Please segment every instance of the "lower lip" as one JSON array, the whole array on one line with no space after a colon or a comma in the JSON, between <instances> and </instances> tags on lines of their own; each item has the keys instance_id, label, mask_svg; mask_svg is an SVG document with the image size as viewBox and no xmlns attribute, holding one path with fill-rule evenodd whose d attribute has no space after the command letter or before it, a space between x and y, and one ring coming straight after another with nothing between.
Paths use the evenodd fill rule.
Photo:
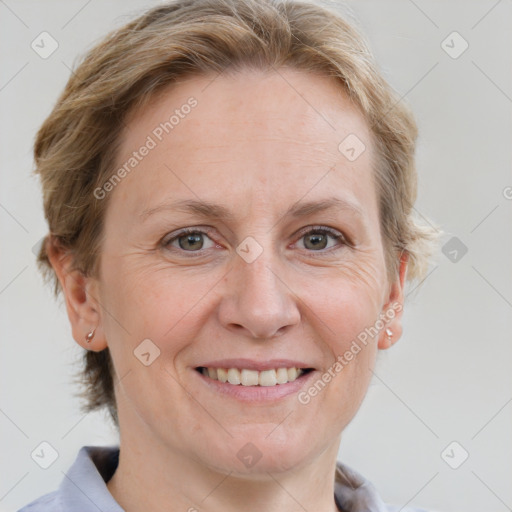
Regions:
<instances>
[{"instance_id":1,"label":"lower lip","mask_svg":"<svg viewBox=\"0 0 512 512\"><path fill-rule=\"evenodd\" d=\"M313 378L316 371L313 370L297 378L295 381L284 384L277 384L273 386L252 386L234 385L209 378L200 373L196 370L192 369L193 373L205 384L213 391L236 399L245 402L266 403L284 398L297 393Z\"/></svg>"}]
</instances>

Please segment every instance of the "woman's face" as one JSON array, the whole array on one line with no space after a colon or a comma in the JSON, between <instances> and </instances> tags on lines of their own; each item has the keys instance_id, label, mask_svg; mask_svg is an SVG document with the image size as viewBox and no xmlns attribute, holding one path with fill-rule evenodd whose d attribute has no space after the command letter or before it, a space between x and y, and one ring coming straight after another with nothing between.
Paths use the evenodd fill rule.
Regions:
<instances>
[{"instance_id":1,"label":"woman's face","mask_svg":"<svg viewBox=\"0 0 512 512\"><path fill-rule=\"evenodd\" d=\"M102 349L102 338L111 350L118 382L116 389L122 437L173 452L221 471L258 472L297 467L336 447L342 430L351 420L365 395L378 349L388 344L381 320L395 317L388 324L397 340L401 331L397 303L402 301L400 284L387 281L376 190L371 167L373 149L367 124L336 84L328 79L285 68L277 72L242 71L232 76L203 76L181 81L128 120L115 170L125 167L109 194L99 278L89 289L100 305L95 349ZM377 325L380 333L361 342L364 331ZM295 368L311 369L292 381ZM213 378L199 371L208 366ZM235 384L239 377L249 386Z\"/></svg>"}]
</instances>

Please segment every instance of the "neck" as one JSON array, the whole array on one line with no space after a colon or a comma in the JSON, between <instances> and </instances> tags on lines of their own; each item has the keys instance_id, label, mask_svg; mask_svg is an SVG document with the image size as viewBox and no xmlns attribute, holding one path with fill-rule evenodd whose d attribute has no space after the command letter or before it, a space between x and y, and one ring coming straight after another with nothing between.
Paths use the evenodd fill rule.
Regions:
<instances>
[{"instance_id":1,"label":"neck","mask_svg":"<svg viewBox=\"0 0 512 512\"><path fill-rule=\"evenodd\" d=\"M244 475L212 469L176 450L149 443L141 444L140 437L121 434L119 464L117 470L107 485L110 493L126 512L145 510L153 512L167 512L171 510L194 512L231 512L243 510L247 512L293 512L312 509L316 512L334 512L338 511L334 501L334 476L339 440L316 458L291 470Z\"/></svg>"}]
</instances>

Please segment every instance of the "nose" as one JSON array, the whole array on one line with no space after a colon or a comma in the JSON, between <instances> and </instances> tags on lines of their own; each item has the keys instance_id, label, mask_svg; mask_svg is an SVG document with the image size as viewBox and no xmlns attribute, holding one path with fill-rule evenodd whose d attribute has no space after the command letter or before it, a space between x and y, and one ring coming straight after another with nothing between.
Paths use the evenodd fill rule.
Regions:
<instances>
[{"instance_id":1,"label":"nose","mask_svg":"<svg viewBox=\"0 0 512 512\"><path fill-rule=\"evenodd\" d=\"M266 339L281 335L292 327L300 322L301 318L296 297L289 288L284 277L282 267L272 263L271 258L265 256L265 251L251 264L238 257L233 267L226 277L224 295L219 306L219 319L224 327L236 333L255 338Z\"/></svg>"}]
</instances>

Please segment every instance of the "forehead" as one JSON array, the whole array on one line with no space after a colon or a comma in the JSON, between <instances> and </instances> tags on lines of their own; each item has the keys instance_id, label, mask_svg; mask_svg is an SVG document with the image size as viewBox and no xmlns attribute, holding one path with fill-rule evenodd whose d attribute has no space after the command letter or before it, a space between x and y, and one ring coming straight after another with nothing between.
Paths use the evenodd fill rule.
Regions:
<instances>
[{"instance_id":1,"label":"forehead","mask_svg":"<svg viewBox=\"0 0 512 512\"><path fill-rule=\"evenodd\" d=\"M334 79L283 67L276 71L243 70L238 72L189 77L160 92L143 108L127 117L116 165L121 168L140 148L150 147L118 187L115 194L129 201L137 195L137 210L142 211L170 195L217 199L220 192L225 201L236 201L225 191L266 192L270 202L272 194L279 194L281 200L296 201L309 190L309 198L340 185L348 195L364 194L373 180L372 174L373 148L370 131L363 116Z\"/></svg>"}]
</instances>

